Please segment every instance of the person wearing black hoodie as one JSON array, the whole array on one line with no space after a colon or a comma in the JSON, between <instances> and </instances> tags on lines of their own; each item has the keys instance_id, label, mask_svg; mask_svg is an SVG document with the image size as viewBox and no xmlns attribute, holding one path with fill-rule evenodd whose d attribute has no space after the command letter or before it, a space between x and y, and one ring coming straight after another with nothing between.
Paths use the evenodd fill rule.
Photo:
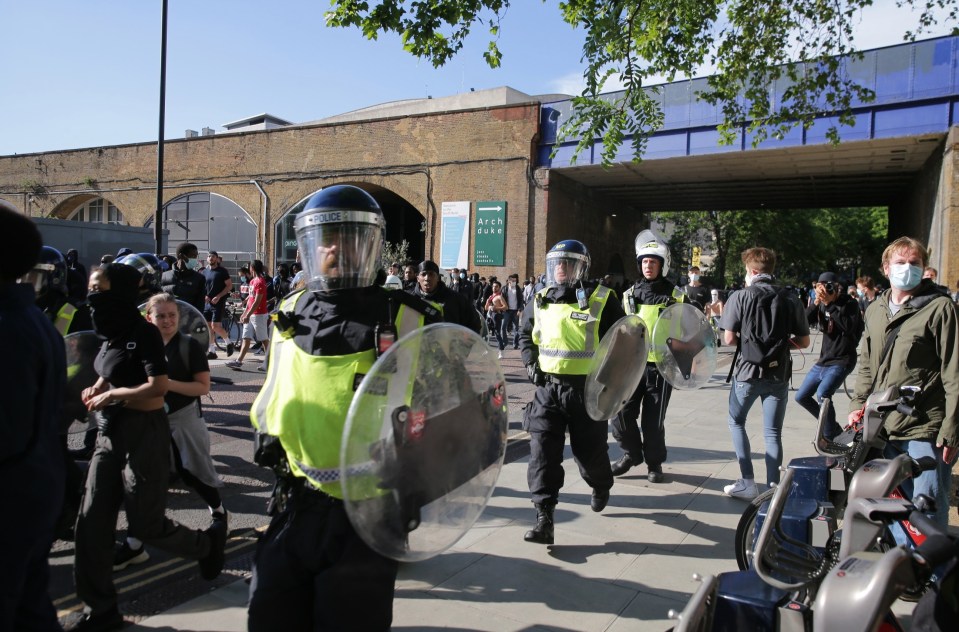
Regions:
<instances>
[{"instance_id":1,"label":"person wearing black hoodie","mask_svg":"<svg viewBox=\"0 0 959 632\"><path fill-rule=\"evenodd\" d=\"M622 410L612 421L612 433L625 454L611 466L614 476L623 476L634 466L646 462L649 482L664 483L662 464L667 456L663 423L672 388L656 368L656 353L650 350L644 374L637 388ZM636 238L637 267L641 275L633 286L623 293L623 306L627 314L638 314L651 334L660 314L667 306L684 300L683 292L666 278L670 262L670 253L664 241L657 237L650 231L643 231Z\"/></svg>"},{"instance_id":2,"label":"person wearing black hoodie","mask_svg":"<svg viewBox=\"0 0 959 632\"><path fill-rule=\"evenodd\" d=\"M465 296L450 289L439 277L439 269L436 263L430 260L426 260L419 264L417 280L418 282L413 294L432 304L442 312L444 321L461 325L479 334L482 330L482 323L479 313Z\"/></svg>"},{"instance_id":3,"label":"person wearing black hoodie","mask_svg":"<svg viewBox=\"0 0 959 632\"><path fill-rule=\"evenodd\" d=\"M837 275L830 271L820 275L815 287L815 301L806 308L806 317L810 326L818 325L823 334L820 358L811 368L795 395L795 401L812 414L815 419L819 418L821 401L829 399L829 409L824 434L830 440L842 432L842 427L837 423L835 411L832 401L833 395L857 365L857 350L864 328L863 318L856 299L841 291Z\"/></svg>"},{"instance_id":4,"label":"person wearing black hoodie","mask_svg":"<svg viewBox=\"0 0 959 632\"><path fill-rule=\"evenodd\" d=\"M180 525L165 516L167 485L170 469L170 425L163 405L168 386L167 365L162 337L158 329L144 319L137 307L141 271L125 264L111 263L91 273L88 296L95 331L104 341L94 363L98 381L83 391L81 398L89 411L100 411L96 446L88 470L85 492L76 525L74 572L77 596L86 605L82 612L74 613L65 630L113 630L124 626L117 605L118 595L113 581L114 533L120 507L125 507L130 530L147 543L174 554L199 561L201 575L208 580L215 579L222 570L228 525L214 514L212 525L203 532Z\"/></svg>"}]
</instances>

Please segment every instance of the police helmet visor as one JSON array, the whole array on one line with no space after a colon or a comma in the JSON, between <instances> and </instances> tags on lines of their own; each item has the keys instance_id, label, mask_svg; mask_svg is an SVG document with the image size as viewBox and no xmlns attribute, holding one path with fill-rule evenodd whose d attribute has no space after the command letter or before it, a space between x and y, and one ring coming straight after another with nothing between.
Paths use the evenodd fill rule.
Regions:
<instances>
[{"instance_id":1,"label":"police helmet visor","mask_svg":"<svg viewBox=\"0 0 959 632\"><path fill-rule=\"evenodd\" d=\"M546 286L560 286L565 285L571 287L586 277L589 262L587 257L578 253L564 252L556 252L547 254L546 269Z\"/></svg>"},{"instance_id":2,"label":"police helmet visor","mask_svg":"<svg viewBox=\"0 0 959 632\"><path fill-rule=\"evenodd\" d=\"M38 263L30 271L23 275L18 279L18 283L28 284L32 286L37 296L41 295L45 292L47 279L53 274L55 268L53 264L42 263Z\"/></svg>"},{"instance_id":3,"label":"police helmet visor","mask_svg":"<svg viewBox=\"0 0 959 632\"><path fill-rule=\"evenodd\" d=\"M373 212L342 210L324 210L315 212L306 212L297 218L294 225L307 285L313 291L366 287L373 284L377 274L384 236L384 221L381 215Z\"/></svg>"}]
</instances>

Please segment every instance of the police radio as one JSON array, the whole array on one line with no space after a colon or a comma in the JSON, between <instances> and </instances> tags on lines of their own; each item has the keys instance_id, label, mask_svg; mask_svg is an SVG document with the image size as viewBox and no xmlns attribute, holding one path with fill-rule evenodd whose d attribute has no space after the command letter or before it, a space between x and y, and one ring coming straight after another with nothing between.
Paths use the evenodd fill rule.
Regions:
<instances>
[{"instance_id":1,"label":"police radio","mask_svg":"<svg viewBox=\"0 0 959 632\"><path fill-rule=\"evenodd\" d=\"M581 283L580 286L576 290L576 296L579 309L586 309L588 306L588 300L586 292Z\"/></svg>"},{"instance_id":2,"label":"police radio","mask_svg":"<svg viewBox=\"0 0 959 632\"><path fill-rule=\"evenodd\" d=\"M392 323L378 323L374 330L376 358L380 358L396 341L397 337L397 331L395 327Z\"/></svg>"}]
</instances>

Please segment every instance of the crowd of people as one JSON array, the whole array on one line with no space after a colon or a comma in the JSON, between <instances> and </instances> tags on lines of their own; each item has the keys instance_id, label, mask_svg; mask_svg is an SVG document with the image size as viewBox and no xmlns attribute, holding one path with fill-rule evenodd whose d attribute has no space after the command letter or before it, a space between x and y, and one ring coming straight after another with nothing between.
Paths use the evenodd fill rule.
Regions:
<instances>
[{"instance_id":1,"label":"crowd of people","mask_svg":"<svg viewBox=\"0 0 959 632\"><path fill-rule=\"evenodd\" d=\"M201 577L214 580L222 570L230 516L222 502L200 398L209 392L215 336L229 340L221 325L225 303L236 292L243 298L241 347L230 368L239 368L255 341L263 345L266 380L249 413L257 434L254 460L278 475L269 528L258 541L250 588L249 629L389 629L398 562L373 549L355 530L344 509L338 447L357 382L398 337L434 322L456 323L478 334L492 330L500 359L509 344L518 351L535 390L522 422L531 439L527 480L536 518L524 541L553 545L567 435L579 473L591 489L590 509L604 511L617 479L644 463L651 484L666 481L666 417L673 386L659 345L650 346L636 389L608 425L591 420L584 401L585 379L605 334L626 314L637 315L651 332L669 306L688 303L714 324L723 345L735 346L727 421L741 476L724 487L724 494L749 501L778 482L792 350L808 347L812 329L822 331L823 348L793 398L814 417L847 377L855 376L856 390L845 418L830 407L825 434L831 438L857 419L868 393L908 383L922 389L915 416L891 412L886 423L890 448L936 459L938 467L911 480L906 492L935 497L934 519L946 523L951 466L959 452L959 322L953 296L936 283L924 244L906 237L891 242L882 255L882 271L892 287L883 291L866 275L844 288L837 274L823 270L807 295L776 282L777 253L759 246L741 254L745 286L727 294L703 284L700 268L692 266L682 287L669 280L672 260L666 241L648 229L635 237L636 281L623 288L589 278L591 256L584 242L561 240L546 253L544 275L520 281L518 273L501 280L454 268L447 274L432 260L379 267L386 223L377 201L356 186L332 186L311 196L293 224L302 256L270 277L259 259L240 269L236 285L214 250L201 267L197 246L181 243L168 262L150 253L121 252L87 273L74 250L63 254L43 245L31 220L0 208L0 231L16 264L0 274L0 311L7 350L24 358L17 379L5 380L7 409L0 472L30 483L5 492L9 500L32 509L34 524L6 521L0 613L0 629L60 629L47 593L47 554L55 536L75 539L75 588L85 607L66 626L72 630L112 630L122 626L112 572L149 559L146 544L198 562ZM100 338L92 379L75 397L68 393L63 336L89 329ZM189 529L166 516L166 493L171 469L204 500L211 517L207 529ZM745 420L754 401L761 401L766 481L756 482ZM65 434L71 420L88 414L96 423L81 454L67 449ZM198 311L209 325L209 347L182 332L181 318ZM130 524L124 541L116 542L116 523L122 506ZM608 427L623 455L610 462ZM89 460L85 476L75 459Z\"/></svg>"}]
</instances>

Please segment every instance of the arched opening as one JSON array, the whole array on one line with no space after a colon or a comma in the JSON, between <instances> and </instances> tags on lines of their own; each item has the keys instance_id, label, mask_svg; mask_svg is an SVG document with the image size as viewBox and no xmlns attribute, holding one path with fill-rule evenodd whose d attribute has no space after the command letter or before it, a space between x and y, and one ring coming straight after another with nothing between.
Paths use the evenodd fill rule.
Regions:
<instances>
[{"instance_id":1,"label":"arched opening","mask_svg":"<svg viewBox=\"0 0 959 632\"><path fill-rule=\"evenodd\" d=\"M425 256L425 235L424 218L415 207L399 195L385 188L360 182L342 183L351 184L365 190L374 197L383 211L386 222L386 241L394 245L399 245L404 239L407 243L407 258L411 261L420 262ZM281 263L291 264L295 260L297 245L293 224L296 217L312 194L302 199L285 213L275 225L275 255L274 268Z\"/></svg>"},{"instance_id":2,"label":"arched opening","mask_svg":"<svg viewBox=\"0 0 959 632\"><path fill-rule=\"evenodd\" d=\"M85 202L78 207L68 215L65 219L72 221L126 225L128 224L119 208L111 202L100 197L96 197Z\"/></svg>"},{"instance_id":3,"label":"arched opening","mask_svg":"<svg viewBox=\"0 0 959 632\"><path fill-rule=\"evenodd\" d=\"M222 257L224 266L234 274L239 266L261 256L256 249L257 224L245 210L230 199L214 193L198 192L183 195L173 199L163 207L163 228L169 231L168 248L170 254L174 254L178 244L185 242L194 243L202 254L214 250ZM151 226L153 221L152 217L144 225Z\"/></svg>"}]
</instances>

